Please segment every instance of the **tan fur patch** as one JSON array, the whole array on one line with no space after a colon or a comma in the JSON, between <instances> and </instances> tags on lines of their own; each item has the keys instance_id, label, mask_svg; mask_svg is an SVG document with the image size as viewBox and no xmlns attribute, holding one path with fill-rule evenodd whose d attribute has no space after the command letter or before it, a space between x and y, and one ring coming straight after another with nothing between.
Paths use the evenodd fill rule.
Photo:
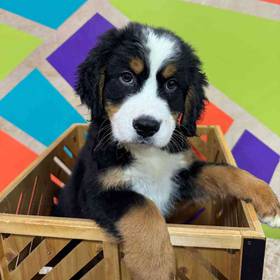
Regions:
<instances>
[{"instance_id":1,"label":"tan fur patch","mask_svg":"<svg viewBox=\"0 0 280 280\"><path fill-rule=\"evenodd\" d=\"M162 76L166 79L169 79L170 78L176 73L177 69L175 65L174 64L170 64L166 66L165 67L162 72Z\"/></svg>"},{"instance_id":2,"label":"tan fur patch","mask_svg":"<svg viewBox=\"0 0 280 280\"><path fill-rule=\"evenodd\" d=\"M143 60L138 57L135 57L130 60L129 65L132 70L135 74L141 74L139 73L143 72L144 68L144 64Z\"/></svg>"},{"instance_id":3,"label":"tan fur patch","mask_svg":"<svg viewBox=\"0 0 280 280\"><path fill-rule=\"evenodd\" d=\"M113 115L119 110L120 106L115 104L113 104L109 102L107 102L105 106L105 109L107 113L109 118L112 119Z\"/></svg>"},{"instance_id":4,"label":"tan fur patch","mask_svg":"<svg viewBox=\"0 0 280 280\"><path fill-rule=\"evenodd\" d=\"M112 168L110 169L109 169L104 173L99 176L99 181L104 189L108 189L124 187L125 186L123 170L122 168Z\"/></svg>"},{"instance_id":5,"label":"tan fur patch","mask_svg":"<svg viewBox=\"0 0 280 280\"><path fill-rule=\"evenodd\" d=\"M177 123L178 118L179 114L178 112L172 112L171 114L175 122Z\"/></svg>"},{"instance_id":6,"label":"tan fur patch","mask_svg":"<svg viewBox=\"0 0 280 280\"><path fill-rule=\"evenodd\" d=\"M144 206L133 207L118 223L118 228L123 238L123 243L124 261L131 274L132 279L139 280L153 279L154 280L173 280L175 276L175 258L166 224L164 219L152 201L148 200L147 201Z\"/></svg>"},{"instance_id":7,"label":"tan fur patch","mask_svg":"<svg viewBox=\"0 0 280 280\"><path fill-rule=\"evenodd\" d=\"M233 196L239 199L251 201L260 217L280 215L280 206L277 197L266 183L245 171L231 166L219 166L211 165L203 168L201 174L198 176L197 181L198 185L207 192L210 196L219 197Z\"/></svg>"}]
</instances>

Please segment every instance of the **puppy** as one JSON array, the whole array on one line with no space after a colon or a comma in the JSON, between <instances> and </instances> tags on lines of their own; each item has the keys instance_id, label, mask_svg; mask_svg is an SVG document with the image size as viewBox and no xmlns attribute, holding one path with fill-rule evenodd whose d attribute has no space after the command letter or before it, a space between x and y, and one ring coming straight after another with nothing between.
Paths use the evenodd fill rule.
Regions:
<instances>
[{"instance_id":1,"label":"puppy","mask_svg":"<svg viewBox=\"0 0 280 280\"><path fill-rule=\"evenodd\" d=\"M122 242L125 255L124 260L134 279L149 279L158 280L173 279L175 275L175 260L165 221L172 213L176 204L183 201L200 199L204 197L233 197L252 202L261 220L273 226L280 226L280 209L278 200L268 185L245 171L231 166L202 162L195 159L185 137L195 136L196 130L196 122L204 108L205 97L204 88L207 84L206 78L201 69L201 63L191 47L174 34L166 30L132 23L121 29L107 32L79 68L79 78L76 92L91 111L92 119L86 143L80 153L70 181L61 194L57 211L60 216L87 218L93 219L109 234L117 240Z\"/></svg>"}]
</instances>

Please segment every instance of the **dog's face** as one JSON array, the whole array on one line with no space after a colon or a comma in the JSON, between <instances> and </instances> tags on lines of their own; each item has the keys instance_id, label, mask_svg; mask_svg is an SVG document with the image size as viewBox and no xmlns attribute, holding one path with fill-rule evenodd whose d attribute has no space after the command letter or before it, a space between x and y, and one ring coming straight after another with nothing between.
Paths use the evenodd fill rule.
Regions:
<instances>
[{"instance_id":1,"label":"dog's face","mask_svg":"<svg viewBox=\"0 0 280 280\"><path fill-rule=\"evenodd\" d=\"M110 31L102 37L100 43L89 55L87 59L80 67L77 91L83 102L87 104L92 111L92 116L98 118L107 116L111 123L113 139L121 143L127 143L151 145L161 148L167 146L174 134L176 127L178 128L178 118L182 118L182 126L186 135L191 136L195 134L196 127L195 123L204 107L204 93L203 88L206 84L206 79L200 68L200 63L192 49L173 33L162 29L156 29L138 24L130 24L123 29Z\"/></svg>"}]
</instances>

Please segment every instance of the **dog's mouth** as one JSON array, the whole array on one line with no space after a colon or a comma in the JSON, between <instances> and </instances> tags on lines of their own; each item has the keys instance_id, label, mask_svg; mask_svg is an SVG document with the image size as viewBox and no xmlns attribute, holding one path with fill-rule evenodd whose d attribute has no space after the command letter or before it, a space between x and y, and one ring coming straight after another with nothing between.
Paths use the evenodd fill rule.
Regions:
<instances>
[{"instance_id":1,"label":"dog's mouth","mask_svg":"<svg viewBox=\"0 0 280 280\"><path fill-rule=\"evenodd\" d=\"M145 138L140 136L136 138L134 142L135 144L146 145L153 145L154 143L153 139L151 138L153 137L147 137Z\"/></svg>"}]
</instances>

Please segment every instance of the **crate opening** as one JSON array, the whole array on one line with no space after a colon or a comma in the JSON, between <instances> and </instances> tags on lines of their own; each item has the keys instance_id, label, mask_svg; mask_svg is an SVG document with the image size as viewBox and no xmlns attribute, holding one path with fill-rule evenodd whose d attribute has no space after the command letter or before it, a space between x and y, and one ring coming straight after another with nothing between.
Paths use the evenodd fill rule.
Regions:
<instances>
[{"instance_id":1,"label":"crate opening","mask_svg":"<svg viewBox=\"0 0 280 280\"><path fill-rule=\"evenodd\" d=\"M87 126L83 125L79 125L74 127L54 144L45 155L25 172L17 183L12 185L0 200L0 212L4 213L17 214L48 216L51 212L52 206L58 203L57 194L60 189L64 187L70 176L78 154L85 141ZM233 199L229 199L224 201L209 201L203 204L188 203L180 205L168 222L173 223L196 225L222 226L233 227L249 227L243 207L241 202ZM224 147L211 127L203 127L198 130L199 137L195 137L190 140L192 146L195 154L202 160L206 160L221 163L228 162Z\"/></svg>"}]
</instances>

